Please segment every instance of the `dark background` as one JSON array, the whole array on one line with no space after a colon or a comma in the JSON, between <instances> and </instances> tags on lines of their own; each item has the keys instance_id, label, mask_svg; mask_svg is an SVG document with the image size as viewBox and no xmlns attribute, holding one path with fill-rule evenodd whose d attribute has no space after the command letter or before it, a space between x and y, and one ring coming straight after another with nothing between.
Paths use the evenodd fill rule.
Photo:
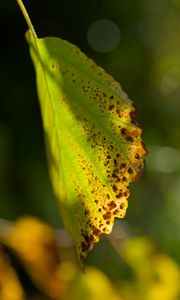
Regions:
<instances>
[{"instance_id":1,"label":"dark background","mask_svg":"<svg viewBox=\"0 0 180 300\"><path fill-rule=\"evenodd\" d=\"M143 138L149 149L149 155L145 172L137 185L133 185L126 218L122 221L118 221L118 225L130 236L141 235L151 238L160 250L180 263L180 2L176 0L125 0L75 0L61 0L42 1L24 1L39 37L48 36L57 36L76 44L84 52L122 84L123 88L134 101L138 110L138 121L143 129ZM55 226L61 227L48 175L40 113L36 91L34 70L24 36L27 26L15 0L1 0L0 17L0 80L1 84L0 111L0 218L12 220L24 214L31 214L42 218ZM100 19L109 19L119 27L120 33L120 40L116 48L107 53L97 52L88 44L87 37L88 28L95 21ZM99 264L103 269L103 259L115 254L105 240L101 245L96 246L93 254L89 254L89 262Z\"/></svg>"}]
</instances>

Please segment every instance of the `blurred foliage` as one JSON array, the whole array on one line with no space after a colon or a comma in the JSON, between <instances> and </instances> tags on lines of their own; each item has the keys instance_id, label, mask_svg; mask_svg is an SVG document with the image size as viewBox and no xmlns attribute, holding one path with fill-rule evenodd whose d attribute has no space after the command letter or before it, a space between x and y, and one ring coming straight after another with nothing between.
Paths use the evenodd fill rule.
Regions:
<instances>
[{"instance_id":1,"label":"blurred foliage","mask_svg":"<svg viewBox=\"0 0 180 300\"><path fill-rule=\"evenodd\" d=\"M180 28L180 0L130 0L124 1L120 0L62 1L51 1L24 1L40 36L58 36L78 45L87 55L91 57L117 80L121 82L123 88L135 102L138 109L138 120L143 129L144 139L149 149L146 171L137 186L132 185L132 192L125 221L118 221L112 237L115 243L105 237L89 256L85 275L80 273L71 247L61 247L61 267L68 285L69 299L78 299L85 294L88 300L101 299L100 292L105 290L108 297L126 300L180 299L179 291L180 235L180 121L180 48L179 44ZM15 1L2 0L0 14L1 46L0 50L1 64L0 74L1 86L0 117L0 217L7 220L14 220L18 217L27 214L38 216L57 228L61 226L47 171L40 112L36 93L34 73L24 36L27 27ZM114 22L120 29L120 41L115 49L107 53L96 52L87 43L87 30L95 20L106 18ZM0 270L7 270L5 277L0 278L1 294L5 290L4 281L8 285L13 285L23 300L23 292L17 275L2 251ZM45 300L45 296L40 293L29 298L36 300ZM4 300L19 299L8 294ZM145 235L145 239L134 238ZM126 247L123 241L128 237ZM98 281L101 287L95 286ZM4 226L0 231L3 235Z\"/></svg>"},{"instance_id":2,"label":"blurred foliage","mask_svg":"<svg viewBox=\"0 0 180 300\"><path fill-rule=\"evenodd\" d=\"M22 218L15 223L10 223L4 224L4 230L6 226L6 233L2 239L2 248L0 254L0 292L1 300L18 300L33 299L40 299L69 300L73 299L102 300L140 299L145 300L171 300L179 299L180 291L180 269L174 260L166 254L159 253L152 242L148 239L144 237L136 237L129 239L126 235L119 242L116 236L123 236L117 227L116 229L118 234L111 237L110 242L114 247L128 269L127 278L117 278L116 284L112 282L105 273L94 266L86 266L85 275L80 271L79 267L75 261L73 248L69 246L62 246L63 236L45 223L36 218L27 216ZM69 255L63 258L63 249L69 252Z\"/></svg>"}]
</instances>

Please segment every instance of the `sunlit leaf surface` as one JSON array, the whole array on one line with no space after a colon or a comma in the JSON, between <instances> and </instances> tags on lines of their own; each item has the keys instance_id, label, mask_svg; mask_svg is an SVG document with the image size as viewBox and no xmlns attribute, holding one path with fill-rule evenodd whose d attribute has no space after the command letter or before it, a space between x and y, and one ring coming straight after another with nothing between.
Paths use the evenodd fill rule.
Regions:
<instances>
[{"instance_id":1,"label":"sunlit leaf surface","mask_svg":"<svg viewBox=\"0 0 180 300\"><path fill-rule=\"evenodd\" d=\"M61 215L65 225L75 240L80 261L84 258L102 233L111 233L114 217L123 218L128 205L127 200L129 196L129 183L138 179L144 168L144 158L146 150L140 136L141 132L134 119L135 115L135 109L132 103L116 81L87 57L75 46L66 41L51 37L39 39L33 37L29 30L26 37L30 47L30 51L37 75L37 86L40 102L46 142L50 172L55 194L59 202Z\"/></svg>"}]
</instances>

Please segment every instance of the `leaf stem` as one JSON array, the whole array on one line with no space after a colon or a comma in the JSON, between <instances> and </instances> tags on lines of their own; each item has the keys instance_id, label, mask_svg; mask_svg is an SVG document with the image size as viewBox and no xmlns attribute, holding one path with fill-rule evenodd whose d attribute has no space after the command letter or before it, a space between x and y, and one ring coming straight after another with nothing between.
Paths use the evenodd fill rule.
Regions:
<instances>
[{"instance_id":1,"label":"leaf stem","mask_svg":"<svg viewBox=\"0 0 180 300\"><path fill-rule=\"evenodd\" d=\"M33 25L26 9L22 1L23 0L17 0L17 2L20 8L25 19L28 26L35 38L37 38L37 34L36 33Z\"/></svg>"}]
</instances>

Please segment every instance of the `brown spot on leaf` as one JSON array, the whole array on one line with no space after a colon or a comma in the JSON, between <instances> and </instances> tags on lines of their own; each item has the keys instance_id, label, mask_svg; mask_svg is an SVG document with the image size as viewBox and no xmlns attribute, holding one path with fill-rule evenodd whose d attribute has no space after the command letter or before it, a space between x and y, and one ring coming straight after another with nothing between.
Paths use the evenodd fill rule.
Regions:
<instances>
[{"instance_id":1,"label":"brown spot on leaf","mask_svg":"<svg viewBox=\"0 0 180 300\"><path fill-rule=\"evenodd\" d=\"M110 209L114 209L116 207L116 203L113 201L112 201L108 204L109 208Z\"/></svg>"},{"instance_id":2,"label":"brown spot on leaf","mask_svg":"<svg viewBox=\"0 0 180 300\"><path fill-rule=\"evenodd\" d=\"M117 208L115 211L114 209L113 215L117 215L119 212L119 210Z\"/></svg>"},{"instance_id":3,"label":"brown spot on leaf","mask_svg":"<svg viewBox=\"0 0 180 300\"><path fill-rule=\"evenodd\" d=\"M88 215L89 211L88 209L85 209L85 215Z\"/></svg>"},{"instance_id":4,"label":"brown spot on leaf","mask_svg":"<svg viewBox=\"0 0 180 300\"><path fill-rule=\"evenodd\" d=\"M82 235L84 238L87 243L89 240L88 235L84 233L82 233Z\"/></svg>"},{"instance_id":5,"label":"brown spot on leaf","mask_svg":"<svg viewBox=\"0 0 180 300\"><path fill-rule=\"evenodd\" d=\"M89 241L91 244L94 240L94 238L92 234L89 236Z\"/></svg>"},{"instance_id":6,"label":"brown spot on leaf","mask_svg":"<svg viewBox=\"0 0 180 300\"><path fill-rule=\"evenodd\" d=\"M114 105L110 105L109 108L109 110L112 110L114 107Z\"/></svg>"},{"instance_id":7,"label":"brown spot on leaf","mask_svg":"<svg viewBox=\"0 0 180 300\"><path fill-rule=\"evenodd\" d=\"M135 156L136 159L140 159L140 157L139 153L136 153Z\"/></svg>"},{"instance_id":8,"label":"brown spot on leaf","mask_svg":"<svg viewBox=\"0 0 180 300\"><path fill-rule=\"evenodd\" d=\"M127 130L125 128L121 128L121 133L122 135L126 135Z\"/></svg>"},{"instance_id":9,"label":"brown spot on leaf","mask_svg":"<svg viewBox=\"0 0 180 300\"><path fill-rule=\"evenodd\" d=\"M148 150L146 146L142 140L141 144L145 152L145 154L148 154Z\"/></svg>"},{"instance_id":10,"label":"brown spot on leaf","mask_svg":"<svg viewBox=\"0 0 180 300\"><path fill-rule=\"evenodd\" d=\"M133 173L133 171L131 167L129 168L128 169L128 173L131 174Z\"/></svg>"},{"instance_id":11,"label":"brown spot on leaf","mask_svg":"<svg viewBox=\"0 0 180 300\"><path fill-rule=\"evenodd\" d=\"M112 175L113 178L116 178L117 176L114 172Z\"/></svg>"},{"instance_id":12,"label":"brown spot on leaf","mask_svg":"<svg viewBox=\"0 0 180 300\"><path fill-rule=\"evenodd\" d=\"M97 228L95 226L93 229L93 234L97 236L99 235L101 231Z\"/></svg>"},{"instance_id":13,"label":"brown spot on leaf","mask_svg":"<svg viewBox=\"0 0 180 300\"><path fill-rule=\"evenodd\" d=\"M81 248L83 252L87 252L89 250L90 246L88 243L82 242L81 244Z\"/></svg>"},{"instance_id":14,"label":"brown spot on leaf","mask_svg":"<svg viewBox=\"0 0 180 300\"><path fill-rule=\"evenodd\" d=\"M121 203L119 207L121 210L124 210L125 206L125 203Z\"/></svg>"},{"instance_id":15,"label":"brown spot on leaf","mask_svg":"<svg viewBox=\"0 0 180 300\"><path fill-rule=\"evenodd\" d=\"M122 168L126 168L126 163L123 163L119 166Z\"/></svg>"},{"instance_id":16,"label":"brown spot on leaf","mask_svg":"<svg viewBox=\"0 0 180 300\"><path fill-rule=\"evenodd\" d=\"M114 184L112 187L114 192L116 192L118 189L116 185Z\"/></svg>"},{"instance_id":17,"label":"brown spot on leaf","mask_svg":"<svg viewBox=\"0 0 180 300\"><path fill-rule=\"evenodd\" d=\"M107 211L103 216L104 219L106 220L111 218L111 212L109 211Z\"/></svg>"},{"instance_id":18,"label":"brown spot on leaf","mask_svg":"<svg viewBox=\"0 0 180 300\"><path fill-rule=\"evenodd\" d=\"M120 182L120 179L117 175L116 178L116 183Z\"/></svg>"},{"instance_id":19,"label":"brown spot on leaf","mask_svg":"<svg viewBox=\"0 0 180 300\"><path fill-rule=\"evenodd\" d=\"M139 131L137 130L133 130L132 132L131 130L131 135L135 138L137 138L139 135Z\"/></svg>"},{"instance_id":20,"label":"brown spot on leaf","mask_svg":"<svg viewBox=\"0 0 180 300\"><path fill-rule=\"evenodd\" d=\"M116 196L116 198L121 198L122 196L122 192L119 192Z\"/></svg>"},{"instance_id":21,"label":"brown spot on leaf","mask_svg":"<svg viewBox=\"0 0 180 300\"><path fill-rule=\"evenodd\" d=\"M139 125L135 118L137 115L136 108L135 110L130 112L131 123L136 126L139 127Z\"/></svg>"},{"instance_id":22,"label":"brown spot on leaf","mask_svg":"<svg viewBox=\"0 0 180 300\"><path fill-rule=\"evenodd\" d=\"M123 183L124 182L128 181L127 180L127 179L124 175L122 178Z\"/></svg>"},{"instance_id":23,"label":"brown spot on leaf","mask_svg":"<svg viewBox=\"0 0 180 300\"><path fill-rule=\"evenodd\" d=\"M114 164L117 165L117 161L118 160L114 159Z\"/></svg>"},{"instance_id":24,"label":"brown spot on leaf","mask_svg":"<svg viewBox=\"0 0 180 300\"><path fill-rule=\"evenodd\" d=\"M126 139L128 142L133 142L134 141L133 137L129 136L127 136Z\"/></svg>"}]
</instances>

